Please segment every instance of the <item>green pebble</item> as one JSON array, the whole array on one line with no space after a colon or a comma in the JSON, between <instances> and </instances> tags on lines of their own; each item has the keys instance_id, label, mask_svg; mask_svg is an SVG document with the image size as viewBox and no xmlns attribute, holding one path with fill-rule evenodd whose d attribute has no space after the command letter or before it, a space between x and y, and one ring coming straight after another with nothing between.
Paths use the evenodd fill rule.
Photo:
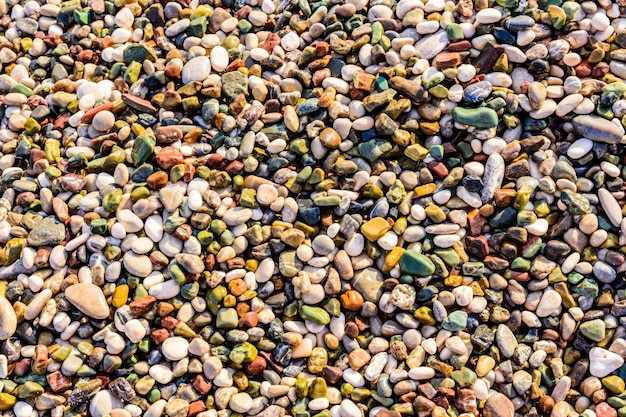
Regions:
<instances>
[{"instance_id":1,"label":"green pebble","mask_svg":"<svg viewBox=\"0 0 626 417\"><path fill-rule=\"evenodd\" d=\"M466 312L460 311L454 311L445 318L442 323L442 327L446 330L453 331L457 331L462 330L466 328L468 316Z\"/></svg>"},{"instance_id":2,"label":"green pebble","mask_svg":"<svg viewBox=\"0 0 626 417\"><path fill-rule=\"evenodd\" d=\"M136 167L147 161L149 157L153 154L156 143L156 139L153 135L148 133L144 133L136 138L133 145L131 152L131 157L133 162Z\"/></svg>"},{"instance_id":3,"label":"green pebble","mask_svg":"<svg viewBox=\"0 0 626 417\"><path fill-rule=\"evenodd\" d=\"M376 44L381 40L384 30L382 24L378 21L377 21L372 24L372 31L370 43L372 44Z\"/></svg>"},{"instance_id":4,"label":"green pebble","mask_svg":"<svg viewBox=\"0 0 626 417\"><path fill-rule=\"evenodd\" d=\"M239 320L236 310L232 308L223 308L218 311L216 322L216 327L219 329L224 329L228 330L236 328Z\"/></svg>"},{"instance_id":5,"label":"green pebble","mask_svg":"<svg viewBox=\"0 0 626 417\"><path fill-rule=\"evenodd\" d=\"M460 107L455 107L453 111L453 117L456 122L480 128L493 128L498 126L498 115L494 110L482 107L480 108L465 109Z\"/></svg>"},{"instance_id":6,"label":"green pebble","mask_svg":"<svg viewBox=\"0 0 626 417\"><path fill-rule=\"evenodd\" d=\"M44 388L36 382L32 381L28 381L21 385L18 389L16 393L17 397L21 399L31 398L35 398L44 392Z\"/></svg>"},{"instance_id":7,"label":"green pebble","mask_svg":"<svg viewBox=\"0 0 626 417\"><path fill-rule=\"evenodd\" d=\"M582 323L579 327L580 332L587 338L596 342L600 342L605 338L606 334L606 326L603 320L599 319L593 319L595 320L586 321Z\"/></svg>"},{"instance_id":8,"label":"green pebble","mask_svg":"<svg viewBox=\"0 0 626 417\"><path fill-rule=\"evenodd\" d=\"M400 268L404 273L417 275L423 277L431 275L435 272L435 266L431 260L415 250L411 249L410 250L406 250L400 258L399 263Z\"/></svg>"},{"instance_id":9,"label":"green pebble","mask_svg":"<svg viewBox=\"0 0 626 417\"><path fill-rule=\"evenodd\" d=\"M316 197L313 202L316 206L321 207L332 207L337 206L339 205L341 201L341 197L337 196L322 196L320 197Z\"/></svg>"},{"instance_id":10,"label":"green pebble","mask_svg":"<svg viewBox=\"0 0 626 417\"><path fill-rule=\"evenodd\" d=\"M229 359L235 363L240 364L245 362L248 363L252 362L258 355L258 351L255 346L248 342L244 342L236 345L232 350L229 355Z\"/></svg>"},{"instance_id":11,"label":"green pebble","mask_svg":"<svg viewBox=\"0 0 626 417\"><path fill-rule=\"evenodd\" d=\"M307 306L309 305L303 305L300 310L300 317L305 320L308 320L317 324L325 325L330 323L330 316L327 311L319 307Z\"/></svg>"},{"instance_id":12,"label":"green pebble","mask_svg":"<svg viewBox=\"0 0 626 417\"><path fill-rule=\"evenodd\" d=\"M464 36L462 28L459 24L455 23L451 23L447 26L446 30L448 38L451 42L458 41L464 39Z\"/></svg>"},{"instance_id":13,"label":"green pebble","mask_svg":"<svg viewBox=\"0 0 626 417\"><path fill-rule=\"evenodd\" d=\"M463 367L461 370L453 371L450 376L460 387L464 388L473 386L477 379L476 373L469 368Z\"/></svg>"}]
</instances>

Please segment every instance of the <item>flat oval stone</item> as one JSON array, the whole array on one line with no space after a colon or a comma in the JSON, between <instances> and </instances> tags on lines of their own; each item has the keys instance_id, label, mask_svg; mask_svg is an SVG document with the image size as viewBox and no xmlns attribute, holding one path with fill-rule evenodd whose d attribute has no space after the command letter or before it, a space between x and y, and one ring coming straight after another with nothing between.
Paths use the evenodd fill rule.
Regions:
<instances>
[{"instance_id":1,"label":"flat oval stone","mask_svg":"<svg viewBox=\"0 0 626 417\"><path fill-rule=\"evenodd\" d=\"M478 104L482 102L491 94L492 90L492 83L485 81L482 81L472 84L465 88L463 95L466 102L473 104Z\"/></svg>"},{"instance_id":2,"label":"flat oval stone","mask_svg":"<svg viewBox=\"0 0 626 417\"><path fill-rule=\"evenodd\" d=\"M65 296L75 307L88 316L97 319L104 319L108 317L110 312L109 307L102 291L98 286L88 283L79 283L69 286L65 291Z\"/></svg>"},{"instance_id":3,"label":"flat oval stone","mask_svg":"<svg viewBox=\"0 0 626 417\"><path fill-rule=\"evenodd\" d=\"M237 207L228 210L224 214L222 219L226 224L230 226L234 226L242 224L246 222L252 218L252 210L244 207Z\"/></svg>"},{"instance_id":4,"label":"flat oval stone","mask_svg":"<svg viewBox=\"0 0 626 417\"><path fill-rule=\"evenodd\" d=\"M505 167L505 161L499 153L492 153L488 159L485 168L485 173L483 177L483 188L481 192L481 199L482 203L487 203L492 200L497 190L500 189L504 177Z\"/></svg>"},{"instance_id":5,"label":"flat oval stone","mask_svg":"<svg viewBox=\"0 0 626 417\"><path fill-rule=\"evenodd\" d=\"M161 348L163 353L166 358L172 361L176 361L182 359L188 355L189 342L185 339L181 337L171 337L164 341Z\"/></svg>"},{"instance_id":6,"label":"flat oval stone","mask_svg":"<svg viewBox=\"0 0 626 417\"><path fill-rule=\"evenodd\" d=\"M124 255L123 264L125 268L130 274L135 275L139 277L147 277L151 273L153 269L153 265L149 257L144 255L139 255L132 252L129 252Z\"/></svg>"},{"instance_id":7,"label":"flat oval stone","mask_svg":"<svg viewBox=\"0 0 626 417\"><path fill-rule=\"evenodd\" d=\"M496 112L492 109L484 107L468 109L460 107L454 107L453 114L454 120L459 123L480 128L490 128L497 127L498 123L498 117Z\"/></svg>"},{"instance_id":8,"label":"flat oval stone","mask_svg":"<svg viewBox=\"0 0 626 417\"><path fill-rule=\"evenodd\" d=\"M619 227L622 221L623 217L622 211L621 207L611 192L601 187L598 191L598 197L605 213L611 222L614 226Z\"/></svg>"},{"instance_id":9,"label":"flat oval stone","mask_svg":"<svg viewBox=\"0 0 626 417\"><path fill-rule=\"evenodd\" d=\"M431 59L438 55L445 48L448 43L448 39L446 31L442 30L432 35L427 36L422 39L415 45L416 53L419 58L427 59Z\"/></svg>"},{"instance_id":10,"label":"flat oval stone","mask_svg":"<svg viewBox=\"0 0 626 417\"><path fill-rule=\"evenodd\" d=\"M568 157L575 159L579 159L588 154L592 150L593 146L593 141L586 138L582 138L577 140L568 148L567 153Z\"/></svg>"},{"instance_id":11,"label":"flat oval stone","mask_svg":"<svg viewBox=\"0 0 626 417\"><path fill-rule=\"evenodd\" d=\"M181 74L183 83L187 84L196 81L202 82L210 75L211 69L211 62L209 57L204 56L200 56L191 59L184 65Z\"/></svg>"},{"instance_id":12,"label":"flat oval stone","mask_svg":"<svg viewBox=\"0 0 626 417\"><path fill-rule=\"evenodd\" d=\"M576 117L571 121L577 133L586 138L596 141L606 143L621 143L624 135L621 129L611 122L601 117L586 115L581 115Z\"/></svg>"},{"instance_id":13,"label":"flat oval stone","mask_svg":"<svg viewBox=\"0 0 626 417\"><path fill-rule=\"evenodd\" d=\"M535 312L538 317L547 317L557 311L561 304L562 299L560 295L556 291L552 290L547 290L543 295Z\"/></svg>"}]
</instances>

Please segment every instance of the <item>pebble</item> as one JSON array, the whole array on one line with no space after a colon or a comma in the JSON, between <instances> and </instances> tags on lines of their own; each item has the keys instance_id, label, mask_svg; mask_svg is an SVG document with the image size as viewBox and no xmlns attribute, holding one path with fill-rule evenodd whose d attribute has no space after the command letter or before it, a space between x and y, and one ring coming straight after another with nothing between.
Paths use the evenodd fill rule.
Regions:
<instances>
[{"instance_id":1,"label":"pebble","mask_svg":"<svg viewBox=\"0 0 626 417\"><path fill-rule=\"evenodd\" d=\"M513 417L515 413L515 407L513 403L504 395L496 392L491 394L487 399L483 408L483 415L486 417Z\"/></svg>"},{"instance_id":2,"label":"pebble","mask_svg":"<svg viewBox=\"0 0 626 417\"><path fill-rule=\"evenodd\" d=\"M624 362L623 357L611 351L599 347L595 347L590 350L589 355L590 367L589 369L592 376L603 378L622 366Z\"/></svg>"},{"instance_id":3,"label":"pebble","mask_svg":"<svg viewBox=\"0 0 626 417\"><path fill-rule=\"evenodd\" d=\"M88 283L78 283L68 287L65 291L66 298L77 308L86 315L98 319L104 319L108 317L110 313L108 304L101 289L96 285Z\"/></svg>"},{"instance_id":4,"label":"pebble","mask_svg":"<svg viewBox=\"0 0 626 417\"><path fill-rule=\"evenodd\" d=\"M567 154L570 158L575 159L580 159L586 155L593 149L593 143L590 139L582 138L575 141L568 149Z\"/></svg>"},{"instance_id":5,"label":"pebble","mask_svg":"<svg viewBox=\"0 0 626 417\"><path fill-rule=\"evenodd\" d=\"M211 62L209 57L204 56L200 56L191 59L183 66L181 75L182 77L183 83L187 84L195 81L202 82L209 77L211 69Z\"/></svg>"},{"instance_id":6,"label":"pebble","mask_svg":"<svg viewBox=\"0 0 626 417\"><path fill-rule=\"evenodd\" d=\"M131 274L140 277L146 277L152 272L153 268L152 262L149 257L144 255L139 255L131 252L127 252L129 253L124 254L123 261L124 268Z\"/></svg>"},{"instance_id":7,"label":"pebble","mask_svg":"<svg viewBox=\"0 0 626 417\"><path fill-rule=\"evenodd\" d=\"M0 340L6 340L15 334L17 326L17 317L12 305L6 298L0 296Z\"/></svg>"},{"instance_id":8,"label":"pebble","mask_svg":"<svg viewBox=\"0 0 626 417\"><path fill-rule=\"evenodd\" d=\"M110 130L114 126L115 120L115 115L109 111L105 110L97 113L94 117L92 121L92 126L97 130L105 132Z\"/></svg>"},{"instance_id":9,"label":"pebble","mask_svg":"<svg viewBox=\"0 0 626 417\"><path fill-rule=\"evenodd\" d=\"M622 210L620 206L617 201L609 191L601 187L598 191L598 198L606 215L614 226L620 226L622 222L623 217Z\"/></svg>"},{"instance_id":10,"label":"pebble","mask_svg":"<svg viewBox=\"0 0 626 417\"><path fill-rule=\"evenodd\" d=\"M558 311L561 305L562 299L561 295L557 292L553 290L546 290L543 294L535 312L538 317L547 317Z\"/></svg>"},{"instance_id":11,"label":"pebble","mask_svg":"<svg viewBox=\"0 0 626 417\"><path fill-rule=\"evenodd\" d=\"M180 360L187 356L188 353L189 343L187 340L181 337L170 337L164 341L161 347L161 350L166 358L172 361Z\"/></svg>"}]
</instances>

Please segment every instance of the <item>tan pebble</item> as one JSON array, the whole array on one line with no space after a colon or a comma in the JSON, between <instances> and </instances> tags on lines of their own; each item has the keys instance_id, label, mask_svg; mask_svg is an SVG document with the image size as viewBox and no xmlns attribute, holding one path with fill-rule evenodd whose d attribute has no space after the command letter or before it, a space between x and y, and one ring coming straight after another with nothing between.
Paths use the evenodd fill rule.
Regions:
<instances>
[{"instance_id":1,"label":"tan pebble","mask_svg":"<svg viewBox=\"0 0 626 417\"><path fill-rule=\"evenodd\" d=\"M583 216L580 221L579 228L583 233L588 234L592 234L597 230L598 226L598 219L596 215L592 213Z\"/></svg>"}]
</instances>

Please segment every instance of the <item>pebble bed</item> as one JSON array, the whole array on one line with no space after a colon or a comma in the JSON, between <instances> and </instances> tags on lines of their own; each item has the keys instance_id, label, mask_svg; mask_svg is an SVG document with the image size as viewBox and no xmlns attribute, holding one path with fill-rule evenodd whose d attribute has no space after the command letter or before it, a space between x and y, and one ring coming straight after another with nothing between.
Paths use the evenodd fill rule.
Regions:
<instances>
[{"instance_id":1,"label":"pebble bed","mask_svg":"<svg viewBox=\"0 0 626 417\"><path fill-rule=\"evenodd\" d=\"M165 2L145 0L0 0L0 409L5 417L189 417L429 417L626 417L626 207L626 152L626 1L496 0L221 0Z\"/></svg>"}]
</instances>

